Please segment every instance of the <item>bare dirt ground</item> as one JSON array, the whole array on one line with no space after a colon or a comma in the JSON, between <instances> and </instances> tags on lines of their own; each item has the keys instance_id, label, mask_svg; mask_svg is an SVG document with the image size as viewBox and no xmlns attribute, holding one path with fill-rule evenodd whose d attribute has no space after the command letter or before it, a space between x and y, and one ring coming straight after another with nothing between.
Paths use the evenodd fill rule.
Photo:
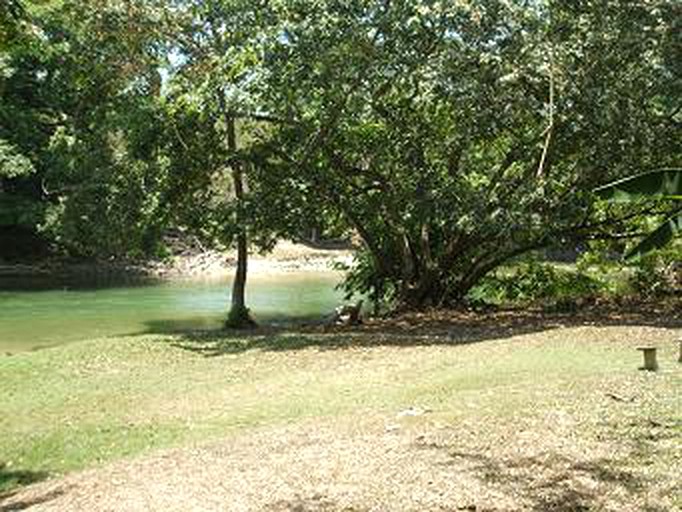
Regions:
<instances>
[{"instance_id":1,"label":"bare dirt ground","mask_svg":"<svg viewBox=\"0 0 682 512\"><path fill-rule=\"evenodd\" d=\"M570 422L558 415L542 442L527 432L528 425L507 425L494 440L482 446L477 435L478 425L462 423L456 431L431 425L389 426L380 418L283 428L268 430L207 447L168 451L149 457L116 463L103 468L81 472L33 486L12 496L0 510L89 511L282 511L523 511L664 511L675 510L671 493L681 491L670 487L670 482L642 482L635 473L606 464L614 454L607 442L590 446L574 442Z\"/></svg>"}]
</instances>

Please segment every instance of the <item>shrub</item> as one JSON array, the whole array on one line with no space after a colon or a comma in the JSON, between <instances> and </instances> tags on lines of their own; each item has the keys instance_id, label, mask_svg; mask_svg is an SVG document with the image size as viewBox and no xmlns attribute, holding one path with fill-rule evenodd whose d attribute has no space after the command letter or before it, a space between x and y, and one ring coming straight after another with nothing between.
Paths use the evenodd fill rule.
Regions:
<instances>
[{"instance_id":1,"label":"shrub","mask_svg":"<svg viewBox=\"0 0 682 512\"><path fill-rule=\"evenodd\" d=\"M634 272L629 281L632 291L645 298L653 298L676 294L682 292L682 250L678 247L670 247L670 248L645 255L634 264Z\"/></svg>"},{"instance_id":2,"label":"shrub","mask_svg":"<svg viewBox=\"0 0 682 512\"><path fill-rule=\"evenodd\" d=\"M558 268L553 264L533 262L524 263L507 273L503 271L485 278L480 285L474 288L468 296L469 302L474 305L491 304L527 303L540 301L544 302L549 301L553 302L562 309L571 309L576 299L593 297L605 289L605 283L582 272Z\"/></svg>"}]
</instances>

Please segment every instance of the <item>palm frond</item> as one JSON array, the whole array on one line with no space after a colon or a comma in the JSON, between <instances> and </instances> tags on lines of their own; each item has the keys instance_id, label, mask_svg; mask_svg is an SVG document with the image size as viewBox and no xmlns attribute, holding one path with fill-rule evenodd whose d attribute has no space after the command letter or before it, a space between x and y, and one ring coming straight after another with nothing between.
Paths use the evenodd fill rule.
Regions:
<instances>
[{"instance_id":1,"label":"palm frond","mask_svg":"<svg viewBox=\"0 0 682 512\"><path fill-rule=\"evenodd\" d=\"M636 259L653 250L662 248L672 240L676 236L682 233L682 211L678 211L677 213L670 217L660 226L653 232L647 236L634 248L625 255L625 260Z\"/></svg>"},{"instance_id":2,"label":"palm frond","mask_svg":"<svg viewBox=\"0 0 682 512\"><path fill-rule=\"evenodd\" d=\"M602 199L614 202L627 202L642 198L660 198L677 199L682 198L682 169L662 169L641 174L631 177L619 180L595 189L595 193Z\"/></svg>"}]
</instances>

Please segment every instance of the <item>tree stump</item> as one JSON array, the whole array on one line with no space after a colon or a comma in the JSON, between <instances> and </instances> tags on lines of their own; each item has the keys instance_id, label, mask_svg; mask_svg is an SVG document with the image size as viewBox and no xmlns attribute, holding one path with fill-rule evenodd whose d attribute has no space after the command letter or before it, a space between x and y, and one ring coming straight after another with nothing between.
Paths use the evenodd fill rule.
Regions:
<instances>
[{"instance_id":1,"label":"tree stump","mask_svg":"<svg viewBox=\"0 0 682 512\"><path fill-rule=\"evenodd\" d=\"M656 347L640 347L636 350L643 351L644 361L644 365L639 370L653 371L657 371L659 367L657 362L656 353Z\"/></svg>"}]
</instances>

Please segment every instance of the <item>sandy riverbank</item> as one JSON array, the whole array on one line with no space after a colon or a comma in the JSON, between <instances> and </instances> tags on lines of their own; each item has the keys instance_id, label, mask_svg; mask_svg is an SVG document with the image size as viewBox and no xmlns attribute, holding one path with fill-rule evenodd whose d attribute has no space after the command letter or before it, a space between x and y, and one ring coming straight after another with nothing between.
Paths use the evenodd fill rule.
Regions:
<instances>
[{"instance_id":1,"label":"sandy riverbank","mask_svg":"<svg viewBox=\"0 0 682 512\"><path fill-rule=\"evenodd\" d=\"M352 252L348 250L328 249L320 249L301 244L286 241L282 241L269 253L263 255L255 254L250 255L249 264L249 273L258 275L308 271L332 271L336 263L350 263L352 259ZM212 251L195 255L174 257L170 261L152 265L152 274L160 277L219 277L233 273L237 255L233 252L224 253Z\"/></svg>"},{"instance_id":2,"label":"sandy riverbank","mask_svg":"<svg viewBox=\"0 0 682 512\"><path fill-rule=\"evenodd\" d=\"M82 278L126 276L168 279L196 278L200 277L217 278L232 275L237 255L233 252L205 251L200 253L175 255L161 261L139 262L108 261L80 262L53 260L32 264L0 264L0 278L31 278L78 277ZM336 263L351 263L353 251L341 249L321 249L282 240L272 251L263 255L251 253L249 261L249 274L254 275L265 275L292 272L331 272Z\"/></svg>"}]
</instances>

